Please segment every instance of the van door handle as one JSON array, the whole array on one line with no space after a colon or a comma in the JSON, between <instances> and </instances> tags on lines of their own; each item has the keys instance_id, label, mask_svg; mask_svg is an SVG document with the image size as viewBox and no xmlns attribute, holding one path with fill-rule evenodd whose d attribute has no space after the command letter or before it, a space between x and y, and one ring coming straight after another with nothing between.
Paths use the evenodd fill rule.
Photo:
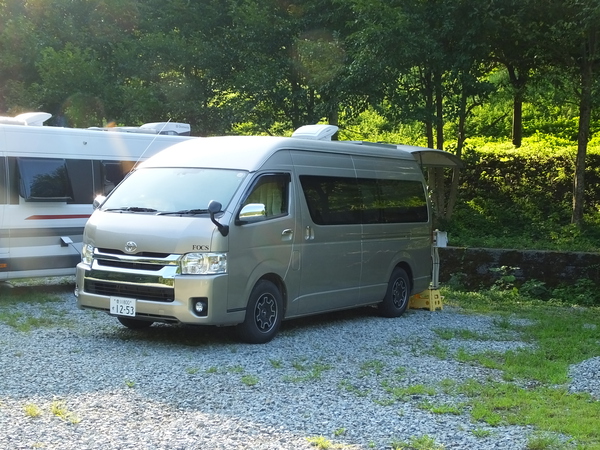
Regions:
<instances>
[{"instance_id":1,"label":"van door handle","mask_svg":"<svg viewBox=\"0 0 600 450\"><path fill-rule=\"evenodd\" d=\"M288 241L292 240L293 236L293 230L291 229L284 229L281 234L282 240L283 241Z\"/></svg>"},{"instance_id":2,"label":"van door handle","mask_svg":"<svg viewBox=\"0 0 600 450\"><path fill-rule=\"evenodd\" d=\"M314 232L311 226L306 226L304 233L304 239L308 241L309 240L314 240Z\"/></svg>"}]
</instances>

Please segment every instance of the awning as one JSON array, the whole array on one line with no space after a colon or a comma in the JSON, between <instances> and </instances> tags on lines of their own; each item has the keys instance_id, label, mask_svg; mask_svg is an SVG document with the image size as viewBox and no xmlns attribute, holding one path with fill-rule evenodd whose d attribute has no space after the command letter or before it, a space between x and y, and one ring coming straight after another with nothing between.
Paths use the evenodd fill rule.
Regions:
<instances>
[{"instance_id":1,"label":"awning","mask_svg":"<svg viewBox=\"0 0 600 450\"><path fill-rule=\"evenodd\" d=\"M398 149L411 153L421 166L426 167L444 167L459 168L463 166L462 161L456 155L442 150L423 147L404 145L397 145Z\"/></svg>"}]
</instances>

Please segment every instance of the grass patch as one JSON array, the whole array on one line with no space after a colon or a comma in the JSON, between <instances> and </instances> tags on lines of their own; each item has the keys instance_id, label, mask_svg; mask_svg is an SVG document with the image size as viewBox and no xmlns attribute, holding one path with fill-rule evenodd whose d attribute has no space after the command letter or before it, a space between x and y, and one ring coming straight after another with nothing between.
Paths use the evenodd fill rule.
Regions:
<instances>
[{"instance_id":1,"label":"grass patch","mask_svg":"<svg viewBox=\"0 0 600 450\"><path fill-rule=\"evenodd\" d=\"M532 345L527 347L503 352L482 352L470 353L460 348L454 356L457 360L503 371L504 382L467 380L461 384L445 383L443 391L450 393L454 391L467 397L467 404L475 421L482 421L492 426L507 425L534 426L538 431L528 439L527 449L546 449L563 448L565 443L556 437L562 435L569 436L580 449L600 449L600 401L582 393L570 393L567 388L569 366L600 355L600 308L572 307L556 303L524 299L518 295L501 291L463 292L449 290L444 293L448 305L453 303L467 313L484 313L494 315L493 325L503 333L519 335L519 340Z\"/></svg>"},{"instance_id":2,"label":"grass patch","mask_svg":"<svg viewBox=\"0 0 600 450\"><path fill-rule=\"evenodd\" d=\"M52 294L35 292L30 290L12 289L3 289L0 298L0 322L5 324L16 330L23 332L28 332L36 328L59 327L65 327L71 325L72 321L66 318L66 312L54 305L62 301L59 296ZM14 307L25 303L35 307L28 313L21 311L15 311Z\"/></svg>"},{"instance_id":3,"label":"grass patch","mask_svg":"<svg viewBox=\"0 0 600 450\"><path fill-rule=\"evenodd\" d=\"M497 337L467 329L438 328L439 329L433 329L434 333L439 337L444 340L458 339L465 340L481 340L479 341L497 340Z\"/></svg>"},{"instance_id":4,"label":"grass patch","mask_svg":"<svg viewBox=\"0 0 600 450\"><path fill-rule=\"evenodd\" d=\"M472 413L473 420L483 421L493 426L505 424L510 425L532 425L543 431L568 435L587 448L600 449L600 428L597 421L600 416L600 402L594 400L587 394L573 394L562 388L540 387L529 389L522 388L510 383L481 383L475 382L478 388L474 389L470 382L463 393L471 397Z\"/></svg>"}]
</instances>

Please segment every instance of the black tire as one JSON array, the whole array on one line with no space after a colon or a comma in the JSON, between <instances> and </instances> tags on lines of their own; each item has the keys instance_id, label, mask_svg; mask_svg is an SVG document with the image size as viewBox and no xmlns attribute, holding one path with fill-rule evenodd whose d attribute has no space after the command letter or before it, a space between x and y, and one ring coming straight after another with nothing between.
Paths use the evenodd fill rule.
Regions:
<instances>
[{"instance_id":1,"label":"black tire","mask_svg":"<svg viewBox=\"0 0 600 450\"><path fill-rule=\"evenodd\" d=\"M237 326L237 331L240 339L246 343L259 344L268 342L274 338L280 327L283 316L283 303L281 294L278 289L272 282L265 280L260 280L253 289L250 295L247 307L245 320Z\"/></svg>"},{"instance_id":2,"label":"black tire","mask_svg":"<svg viewBox=\"0 0 600 450\"><path fill-rule=\"evenodd\" d=\"M393 272L390 278L387 291L383 301L378 306L380 315L391 318L401 316L406 310L408 306L410 298L410 281L406 272L400 268L396 268Z\"/></svg>"},{"instance_id":3,"label":"black tire","mask_svg":"<svg viewBox=\"0 0 600 450\"><path fill-rule=\"evenodd\" d=\"M117 319L122 325L130 329L135 330L145 329L151 326L154 323L151 321L141 320L127 317L118 316Z\"/></svg>"}]
</instances>

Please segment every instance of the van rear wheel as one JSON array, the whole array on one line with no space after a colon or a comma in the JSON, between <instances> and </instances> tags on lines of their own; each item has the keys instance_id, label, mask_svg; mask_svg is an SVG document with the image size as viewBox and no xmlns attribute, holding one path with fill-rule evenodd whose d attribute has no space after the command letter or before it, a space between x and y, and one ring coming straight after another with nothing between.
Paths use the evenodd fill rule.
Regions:
<instances>
[{"instance_id":1,"label":"van rear wheel","mask_svg":"<svg viewBox=\"0 0 600 450\"><path fill-rule=\"evenodd\" d=\"M255 286L251 292L247 307L245 320L237 326L238 335L242 341L254 344L266 343L273 339L277 333L281 324L283 313L283 303L281 294L278 289L272 282L265 280L260 280Z\"/></svg>"},{"instance_id":2,"label":"van rear wheel","mask_svg":"<svg viewBox=\"0 0 600 450\"><path fill-rule=\"evenodd\" d=\"M128 328L133 330L137 330L144 329L149 327L154 323L151 321L142 320L119 316L117 319L121 324Z\"/></svg>"},{"instance_id":3,"label":"van rear wheel","mask_svg":"<svg viewBox=\"0 0 600 450\"><path fill-rule=\"evenodd\" d=\"M410 297L410 283L409 278L405 271L400 268L396 268L393 272L390 278L387 291L383 301L378 306L380 314L385 317L400 317L405 311L407 309Z\"/></svg>"}]
</instances>

